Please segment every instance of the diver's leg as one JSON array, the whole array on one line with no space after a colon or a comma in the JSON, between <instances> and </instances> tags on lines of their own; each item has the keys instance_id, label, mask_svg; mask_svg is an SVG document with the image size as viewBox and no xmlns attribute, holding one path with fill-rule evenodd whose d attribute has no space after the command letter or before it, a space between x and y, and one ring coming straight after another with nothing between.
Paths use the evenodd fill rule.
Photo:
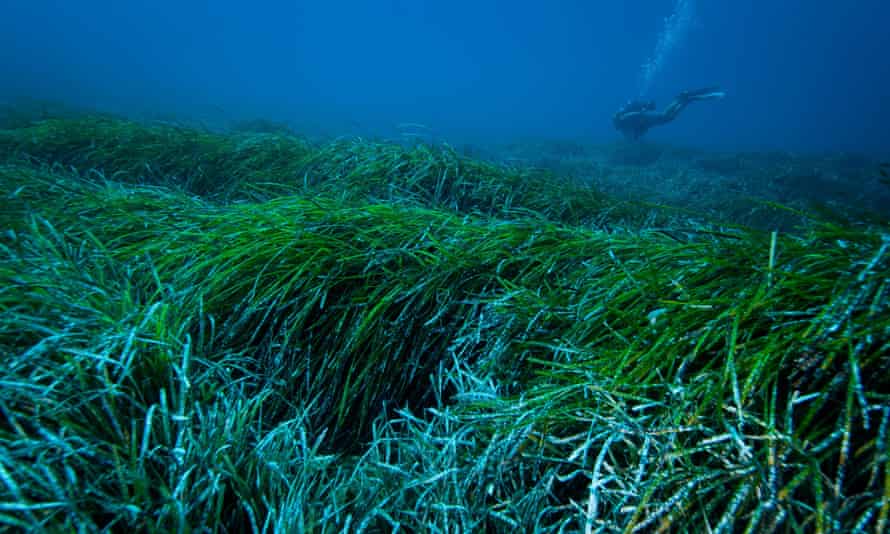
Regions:
<instances>
[{"instance_id":1,"label":"diver's leg","mask_svg":"<svg viewBox=\"0 0 890 534\"><path fill-rule=\"evenodd\" d=\"M663 112L666 120L663 122L671 122L691 101L698 100L706 100L722 98L726 95L716 87L710 87L693 91L685 91L679 94Z\"/></svg>"},{"instance_id":2,"label":"diver's leg","mask_svg":"<svg viewBox=\"0 0 890 534\"><path fill-rule=\"evenodd\" d=\"M663 116L661 124L663 124L674 120L679 114L688 104L690 101L688 97L683 93L680 94L671 103L662 113Z\"/></svg>"}]
</instances>

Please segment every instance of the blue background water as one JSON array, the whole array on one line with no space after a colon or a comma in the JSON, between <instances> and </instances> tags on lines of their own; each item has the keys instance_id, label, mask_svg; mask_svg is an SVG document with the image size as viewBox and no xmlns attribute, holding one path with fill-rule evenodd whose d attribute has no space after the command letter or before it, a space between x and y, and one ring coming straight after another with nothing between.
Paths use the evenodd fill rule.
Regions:
<instances>
[{"instance_id":1,"label":"blue background water","mask_svg":"<svg viewBox=\"0 0 890 534\"><path fill-rule=\"evenodd\" d=\"M197 117L264 117L288 121L303 131L333 134L392 133L399 122L422 122L448 141L508 141L523 138L573 138L607 143L620 138L609 120L617 107L641 91L643 68L656 54L660 38L668 44L645 93L664 106L678 90L719 83L729 94L724 101L695 103L673 124L651 131L650 140L726 149L851 150L890 154L890 30L890 3L886 0L750 0L743 2L720 0L535 1L440 0L310 1L155 0L151 2L6 0L0 8L0 99L31 96L126 112L155 111ZM673 31L665 19L686 8L691 17Z\"/></svg>"}]
</instances>

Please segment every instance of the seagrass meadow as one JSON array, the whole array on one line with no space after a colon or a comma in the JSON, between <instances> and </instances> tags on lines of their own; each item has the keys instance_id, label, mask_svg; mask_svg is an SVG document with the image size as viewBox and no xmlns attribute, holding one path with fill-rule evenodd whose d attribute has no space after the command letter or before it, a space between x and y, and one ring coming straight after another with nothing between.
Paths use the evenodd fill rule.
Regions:
<instances>
[{"instance_id":1,"label":"seagrass meadow","mask_svg":"<svg viewBox=\"0 0 890 534\"><path fill-rule=\"evenodd\" d=\"M197 128L85 116L23 123L0 132L0 351L0 525L36 531L241 532L687 532L887 532L890 509L890 226L881 217L819 216L771 205L755 216L797 221L790 231L615 198L559 173L478 160L445 146L408 146L357 139L316 144L286 133L213 132Z\"/></svg>"}]
</instances>

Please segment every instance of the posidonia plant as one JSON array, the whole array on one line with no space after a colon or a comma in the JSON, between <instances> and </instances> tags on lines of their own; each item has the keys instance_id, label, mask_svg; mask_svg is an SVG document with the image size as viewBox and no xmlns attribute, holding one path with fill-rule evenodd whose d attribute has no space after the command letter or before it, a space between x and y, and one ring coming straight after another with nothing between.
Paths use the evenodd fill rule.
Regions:
<instances>
[{"instance_id":1,"label":"posidonia plant","mask_svg":"<svg viewBox=\"0 0 890 534\"><path fill-rule=\"evenodd\" d=\"M320 148L290 136L227 135L106 118L43 122L2 134L0 272L0 523L33 530L364 531L687 531L886 531L890 494L887 448L890 405L889 227L883 222L813 222L793 234L714 225L610 199L579 184L544 173L473 161L445 148L340 141Z\"/></svg>"}]
</instances>

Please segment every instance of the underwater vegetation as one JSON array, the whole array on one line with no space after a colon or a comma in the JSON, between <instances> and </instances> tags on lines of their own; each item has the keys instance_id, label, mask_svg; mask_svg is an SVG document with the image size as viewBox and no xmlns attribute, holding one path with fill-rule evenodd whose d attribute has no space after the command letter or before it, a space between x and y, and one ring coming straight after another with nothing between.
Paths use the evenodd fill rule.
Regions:
<instances>
[{"instance_id":1,"label":"underwater vegetation","mask_svg":"<svg viewBox=\"0 0 890 534\"><path fill-rule=\"evenodd\" d=\"M395 145L355 140L316 145L286 133L221 132L100 117L32 121L0 132L0 177L3 199L0 254L0 525L25 529L250 532L420 531L779 532L886 531L890 506L890 228L882 218L825 220L794 212L800 224L792 233L713 223L683 211L616 200L584 183L542 170L474 160L445 147Z\"/></svg>"}]
</instances>

